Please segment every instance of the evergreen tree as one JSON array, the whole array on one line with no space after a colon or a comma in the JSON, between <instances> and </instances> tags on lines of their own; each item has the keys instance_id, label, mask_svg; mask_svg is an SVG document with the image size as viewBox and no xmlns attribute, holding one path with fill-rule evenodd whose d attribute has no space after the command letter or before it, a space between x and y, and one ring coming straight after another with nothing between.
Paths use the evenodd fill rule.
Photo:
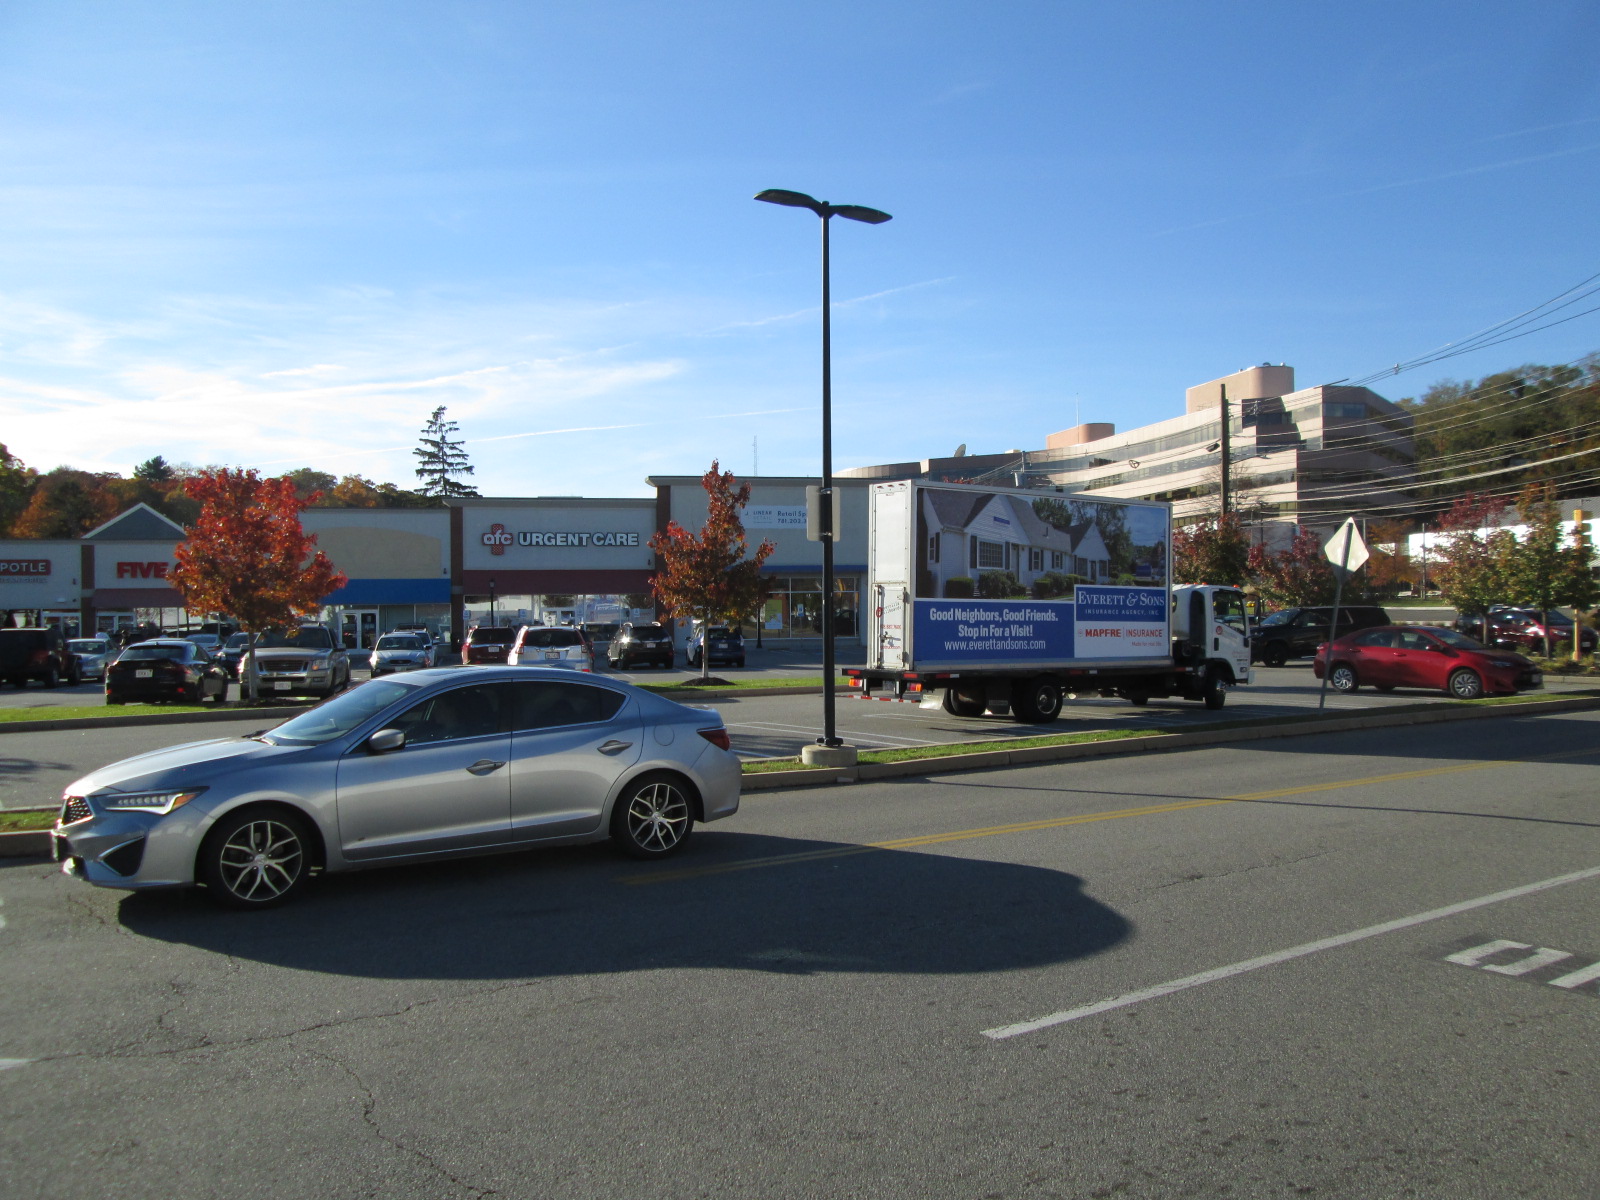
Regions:
<instances>
[{"instance_id":1,"label":"evergreen tree","mask_svg":"<svg viewBox=\"0 0 1600 1200\"><path fill-rule=\"evenodd\" d=\"M432 413L420 436L420 446L412 452L420 461L415 473L422 482L417 490L421 495L446 497L459 496L476 496L480 494L474 487L460 481L457 477L475 473L460 440L454 437L458 430L457 423L445 419L446 408L440 405Z\"/></svg>"}]
</instances>

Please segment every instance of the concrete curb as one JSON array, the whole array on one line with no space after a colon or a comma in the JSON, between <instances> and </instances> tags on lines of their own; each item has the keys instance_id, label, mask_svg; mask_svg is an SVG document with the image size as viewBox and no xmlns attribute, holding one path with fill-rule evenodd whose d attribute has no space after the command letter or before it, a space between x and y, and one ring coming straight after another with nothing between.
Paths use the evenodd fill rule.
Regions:
<instances>
[{"instance_id":1,"label":"concrete curb","mask_svg":"<svg viewBox=\"0 0 1600 1200\"><path fill-rule=\"evenodd\" d=\"M1529 702L1520 705L1468 706L1405 713L1379 712L1365 715L1271 723L1183 733L1161 733L1104 741L977 752L884 763L862 763L856 767L746 774L741 780L742 792L762 791L913 776L919 777L998 767L1170 751L1224 744L1325 733L1397 727L1506 716L1538 715L1600 708L1600 696Z\"/></svg>"}]
</instances>

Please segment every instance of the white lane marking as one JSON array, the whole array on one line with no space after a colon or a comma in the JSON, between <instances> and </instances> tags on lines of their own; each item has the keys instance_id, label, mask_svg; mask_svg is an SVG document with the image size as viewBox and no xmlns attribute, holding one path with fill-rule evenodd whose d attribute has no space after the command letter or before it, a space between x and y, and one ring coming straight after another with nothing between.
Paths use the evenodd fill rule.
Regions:
<instances>
[{"instance_id":1,"label":"white lane marking","mask_svg":"<svg viewBox=\"0 0 1600 1200\"><path fill-rule=\"evenodd\" d=\"M1600 865L1499 892L1307 943L1270 954L1246 960L1083 1006L1054 1013L1040 1018L981 1031L985 1036L998 1041L1171 994L1326 950L1456 915L1461 913L1567 884L1600 877Z\"/></svg>"},{"instance_id":2,"label":"white lane marking","mask_svg":"<svg viewBox=\"0 0 1600 1200\"><path fill-rule=\"evenodd\" d=\"M1532 949L1532 944L1503 939L1496 940L1446 956L1445 961L1467 966L1478 966L1484 959L1502 951L1513 949Z\"/></svg>"},{"instance_id":3,"label":"white lane marking","mask_svg":"<svg viewBox=\"0 0 1600 1200\"><path fill-rule=\"evenodd\" d=\"M3 914L0 914L0 929L4 929L7 923ZM4 901L3 897L0 897L0 905L3 905Z\"/></svg>"},{"instance_id":4,"label":"white lane marking","mask_svg":"<svg viewBox=\"0 0 1600 1200\"><path fill-rule=\"evenodd\" d=\"M1562 988L1575 988L1587 983L1600 980L1600 963L1596 963L1548 981L1549 985Z\"/></svg>"},{"instance_id":5,"label":"white lane marking","mask_svg":"<svg viewBox=\"0 0 1600 1200\"><path fill-rule=\"evenodd\" d=\"M1570 952L1540 947L1535 953L1513 963L1483 967L1484 970L1509 976L1519 976L1573 957Z\"/></svg>"},{"instance_id":6,"label":"white lane marking","mask_svg":"<svg viewBox=\"0 0 1600 1200\"><path fill-rule=\"evenodd\" d=\"M26 1065L34 1061L33 1059L19 1058L0 1058L0 1071L22 1066Z\"/></svg>"}]
</instances>

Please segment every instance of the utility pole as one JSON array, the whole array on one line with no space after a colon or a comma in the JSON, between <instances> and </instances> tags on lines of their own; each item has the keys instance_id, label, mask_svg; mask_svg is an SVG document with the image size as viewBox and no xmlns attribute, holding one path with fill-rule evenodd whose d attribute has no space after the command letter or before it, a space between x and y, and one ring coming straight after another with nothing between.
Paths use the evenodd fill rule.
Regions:
<instances>
[{"instance_id":1,"label":"utility pole","mask_svg":"<svg viewBox=\"0 0 1600 1200\"><path fill-rule=\"evenodd\" d=\"M1220 507L1221 516L1226 517L1230 511L1230 428L1228 402L1225 384L1220 384L1220 404L1221 426L1220 449L1221 466Z\"/></svg>"}]
</instances>

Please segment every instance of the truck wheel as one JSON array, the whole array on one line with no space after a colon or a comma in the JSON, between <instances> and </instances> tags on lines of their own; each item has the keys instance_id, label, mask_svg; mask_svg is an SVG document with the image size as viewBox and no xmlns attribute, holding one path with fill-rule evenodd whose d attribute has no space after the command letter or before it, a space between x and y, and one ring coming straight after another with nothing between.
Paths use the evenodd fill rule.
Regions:
<instances>
[{"instance_id":1,"label":"truck wheel","mask_svg":"<svg viewBox=\"0 0 1600 1200\"><path fill-rule=\"evenodd\" d=\"M943 701L943 709L952 715L964 717L977 717L983 715L985 704L983 699L975 699L968 693L963 693L954 688L948 688L945 693Z\"/></svg>"},{"instance_id":2,"label":"truck wheel","mask_svg":"<svg viewBox=\"0 0 1600 1200\"><path fill-rule=\"evenodd\" d=\"M1227 690L1220 673L1213 671L1207 671L1204 681L1202 695L1204 706L1209 710L1220 710L1225 706Z\"/></svg>"},{"instance_id":3,"label":"truck wheel","mask_svg":"<svg viewBox=\"0 0 1600 1200\"><path fill-rule=\"evenodd\" d=\"M1063 695L1060 685L1046 676L1030 680L1021 681L1013 685L1011 706L1013 714L1019 722L1034 724L1048 724L1056 719L1062 707Z\"/></svg>"}]
</instances>

